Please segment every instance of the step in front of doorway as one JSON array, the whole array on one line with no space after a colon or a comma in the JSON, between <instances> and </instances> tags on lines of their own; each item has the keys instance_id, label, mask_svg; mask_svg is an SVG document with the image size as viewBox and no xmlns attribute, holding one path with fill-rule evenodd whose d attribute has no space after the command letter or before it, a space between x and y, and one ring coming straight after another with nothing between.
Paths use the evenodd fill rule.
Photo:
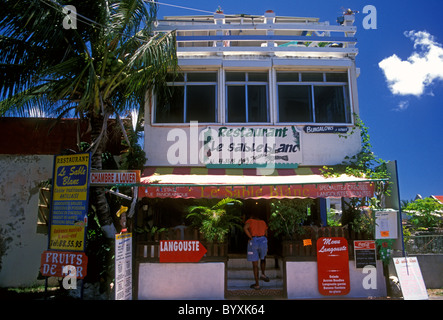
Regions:
<instances>
[{"instance_id":1,"label":"step in front of doorway","mask_svg":"<svg viewBox=\"0 0 443 320\"><path fill-rule=\"evenodd\" d=\"M228 269L233 268L237 269L240 268L251 268L252 271L252 263L246 259L246 255L236 255L234 256L228 256ZM278 268L280 264L278 259L272 256L268 256L267 258L266 256L266 268L269 269ZM259 264L260 266L260 261Z\"/></svg>"},{"instance_id":2,"label":"step in front of doorway","mask_svg":"<svg viewBox=\"0 0 443 320\"><path fill-rule=\"evenodd\" d=\"M230 257L228 261L227 280L227 289L231 294L246 295L244 291L260 291L260 290L251 289L249 285L255 283L252 267L252 263L246 260L246 255L241 256ZM270 280L268 283L260 279L260 284L261 290L268 290L267 295L275 291L279 294L283 291L283 283L281 265L278 260L271 256L266 258L266 271L265 273ZM260 295L265 294L257 292L254 295ZM259 272L261 275L261 271L259 268ZM253 292L249 292L252 296Z\"/></svg>"},{"instance_id":3,"label":"step in front of doorway","mask_svg":"<svg viewBox=\"0 0 443 320\"><path fill-rule=\"evenodd\" d=\"M283 289L262 288L259 290L249 289L227 290L226 299L236 299L234 300L243 299L254 299L252 300L261 299L269 300L278 299L285 299L285 294Z\"/></svg>"}]
</instances>

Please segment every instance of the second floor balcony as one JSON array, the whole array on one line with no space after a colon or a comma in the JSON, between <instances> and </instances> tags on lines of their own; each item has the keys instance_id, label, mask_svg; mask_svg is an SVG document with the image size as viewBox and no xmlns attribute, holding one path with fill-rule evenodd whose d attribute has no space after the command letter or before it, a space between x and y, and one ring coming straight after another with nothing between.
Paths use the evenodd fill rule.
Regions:
<instances>
[{"instance_id":1,"label":"second floor balcony","mask_svg":"<svg viewBox=\"0 0 443 320\"><path fill-rule=\"evenodd\" d=\"M346 13L337 25L331 25L328 21L320 22L318 18L281 17L275 15L274 11L267 11L263 16L243 15L225 15L221 13L204 16L183 16L167 17L159 21L155 29L156 32L163 32L176 31L177 53L179 58L193 57L198 56L202 57L221 56L265 56L280 57L345 58L354 57L359 52L355 46L357 41L355 37L356 28L353 24L355 15Z\"/></svg>"}]
</instances>

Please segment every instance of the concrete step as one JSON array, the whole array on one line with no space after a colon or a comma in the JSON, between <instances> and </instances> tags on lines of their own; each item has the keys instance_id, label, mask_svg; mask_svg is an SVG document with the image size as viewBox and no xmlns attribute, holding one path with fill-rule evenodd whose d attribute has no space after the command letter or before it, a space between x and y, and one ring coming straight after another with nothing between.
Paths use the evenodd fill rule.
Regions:
<instances>
[{"instance_id":1,"label":"concrete step","mask_svg":"<svg viewBox=\"0 0 443 320\"><path fill-rule=\"evenodd\" d=\"M228 271L228 279L249 279L254 276L253 275L253 271L251 266L250 268L240 268L238 269L228 268L227 273ZM269 269L267 268L265 273L270 279L275 278L281 278L281 271L282 270L273 268L274 269Z\"/></svg>"},{"instance_id":2,"label":"concrete step","mask_svg":"<svg viewBox=\"0 0 443 320\"><path fill-rule=\"evenodd\" d=\"M246 255L242 255L244 256L236 257L229 257L228 262L228 269L231 268L239 269L240 268L252 268L252 263L246 259ZM266 269L270 269L274 268L279 267L279 261L277 260L273 257L267 257L266 260Z\"/></svg>"},{"instance_id":3,"label":"concrete step","mask_svg":"<svg viewBox=\"0 0 443 320\"><path fill-rule=\"evenodd\" d=\"M256 290L249 288L236 288L231 290L227 290L226 299L233 299L237 300L242 299L246 300L250 299L254 300L258 299L262 300L279 299L285 299L285 294L283 288L267 288L261 287L260 290Z\"/></svg>"},{"instance_id":4,"label":"concrete step","mask_svg":"<svg viewBox=\"0 0 443 320\"><path fill-rule=\"evenodd\" d=\"M241 290L251 290L250 285L254 283L254 279L252 267L252 263L246 260L246 255L238 255L236 256L230 256L228 261L227 280L227 289L236 291ZM266 260L266 274L270 280L269 282L260 281L260 286L264 289L274 289L279 290L283 289L283 281L282 276L281 263L270 255ZM259 271L261 275L261 270L259 270Z\"/></svg>"},{"instance_id":5,"label":"concrete step","mask_svg":"<svg viewBox=\"0 0 443 320\"><path fill-rule=\"evenodd\" d=\"M250 289L250 285L254 283L254 281L253 277L249 279L228 279L227 288L229 290L239 290ZM279 278L274 278L276 279L270 279L270 281L268 282L260 281L260 286L264 288L275 289L282 289L283 287L283 279Z\"/></svg>"}]
</instances>

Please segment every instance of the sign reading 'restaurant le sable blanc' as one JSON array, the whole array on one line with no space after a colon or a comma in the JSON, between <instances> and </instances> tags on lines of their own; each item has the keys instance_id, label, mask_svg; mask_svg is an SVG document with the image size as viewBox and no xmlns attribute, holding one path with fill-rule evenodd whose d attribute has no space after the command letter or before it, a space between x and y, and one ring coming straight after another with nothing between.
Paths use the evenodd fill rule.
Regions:
<instances>
[{"instance_id":1,"label":"sign reading 'restaurant le sable blanc'","mask_svg":"<svg viewBox=\"0 0 443 320\"><path fill-rule=\"evenodd\" d=\"M40 271L43 276L52 277L61 277L69 274L78 279L83 279L87 273L87 265L88 259L84 252L88 210L89 190L90 153L84 153L82 154L60 155L54 157L54 164L49 238L48 249L41 256L41 262Z\"/></svg>"},{"instance_id":2,"label":"sign reading 'restaurant le sable blanc'","mask_svg":"<svg viewBox=\"0 0 443 320\"><path fill-rule=\"evenodd\" d=\"M274 164L296 164L301 163L301 152L300 133L295 126L255 127L208 127L199 134L204 137L203 156L203 162L207 165L251 165Z\"/></svg>"},{"instance_id":3,"label":"sign reading 'restaurant le sable blanc'","mask_svg":"<svg viewBox=\"0 0 443 320\"><path fill-rule=\"evenodd\" d=\"M55 157L54 166L53 187L53 191L51 213L50 242L49 249L77 251L84 251L84 243L87 220L89 191L88 193L89 183L90 153L83 154L61 155Z\"/></svg>"}]
</instances>

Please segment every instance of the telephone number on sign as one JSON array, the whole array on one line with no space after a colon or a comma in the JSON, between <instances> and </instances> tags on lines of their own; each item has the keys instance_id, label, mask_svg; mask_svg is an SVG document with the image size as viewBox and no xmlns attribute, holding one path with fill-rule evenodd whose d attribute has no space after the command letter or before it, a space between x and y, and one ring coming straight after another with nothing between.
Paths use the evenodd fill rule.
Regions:
<instances>
[{"instance_id":1,"label":"telephone number on sign","mask_svg":"<svg viewBox=\"0 0 443 320\"><path fill-rule=\"evenodd\" d=\"M52 240L50 241L50 245L53 249L54 247L73 248L81 248L83 245L83 241L65 240Z\"/></svg>"}]
</instances>

